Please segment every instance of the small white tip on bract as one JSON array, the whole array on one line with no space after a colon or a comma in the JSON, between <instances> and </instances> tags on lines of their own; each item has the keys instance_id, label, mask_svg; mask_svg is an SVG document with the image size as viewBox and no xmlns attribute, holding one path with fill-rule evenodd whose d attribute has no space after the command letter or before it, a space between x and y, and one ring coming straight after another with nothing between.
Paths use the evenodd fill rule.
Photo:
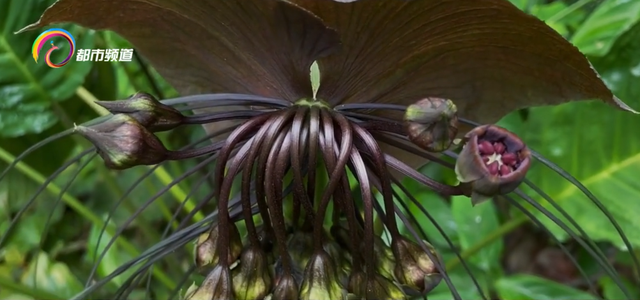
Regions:
<instances>
[{"instance_id":1,"label":"small white tip on bract","mask_svg":"<svg viewBox=\"0 0 640 300\"><path fill-rule=\"evenodd\" d=\"M638 111L636 111L629 106L617 97L615 95L613 98L614 103L620 108L626 111L636 114L640 114Z\"/></svg>"}]
</instances>

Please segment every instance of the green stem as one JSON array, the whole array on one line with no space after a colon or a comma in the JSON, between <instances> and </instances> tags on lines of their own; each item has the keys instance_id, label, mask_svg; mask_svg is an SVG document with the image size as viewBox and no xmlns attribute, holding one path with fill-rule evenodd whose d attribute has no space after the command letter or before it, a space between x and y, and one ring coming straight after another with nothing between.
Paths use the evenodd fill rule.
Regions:
<instances>
[{"instance_id":1,"label":"green stem","mask_svg":"<svg viewBox=\"0 0 640 300\"><path fill-rule=\"evenodd\" d=\"M584 6L585 5L593 1L594 0L580 0L565 8L546 20L545 22L549 23L553 23L556 22L565 17Z\"/></svg>"},{"instance_id":2,"label":"green stem","mask_svg":"<svg viewBox=\"0 0 640 300\"><path fill-rule=\"evenodd\" d=\"M29 296L35 299L65 300L66 298L51 293L43 290L21 284L3 276L0 276L0 287L9 290L19 293L19 294Z\"/></svg>"},{"instance_id":3,"label":"green stem","mask_svg":"<svg viewBox=\"0 0 640 300\"><path fill-rule=\"evenodd\" d=\"M104 221L85 206L76 198L67 193L62 193L62 201L80 215L90 221L95 227L102 228L104 225ZM44 176L23 162L18 162L14 168L35 182L41 185L45 183L46 179ZM166 286L170 288L174 288L176 284L165 274L158 268L153 268L153 275ZM126 240L118 237L115 242L134 257L139 254L135 246ZM0 147L0 160L10 163L14 161L15 157L4 149ZM62 190L59 186L51 182L46 186L46 190L56 196L61 194ZM109 234L113 236L115 235L114 226L107 226L106 229Z\"/></svg>"}]
</instances>

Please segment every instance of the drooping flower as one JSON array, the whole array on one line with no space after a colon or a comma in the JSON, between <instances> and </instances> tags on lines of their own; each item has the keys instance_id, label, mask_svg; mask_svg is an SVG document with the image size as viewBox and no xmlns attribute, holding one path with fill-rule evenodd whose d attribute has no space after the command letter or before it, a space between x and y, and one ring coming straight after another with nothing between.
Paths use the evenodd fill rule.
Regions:
<instances>
[{"instance_id":1,"label":"drooping flower","mask_svg":"<svg viewBox=\"0 0 640 300\"><path fill-rule=\"evenodd\" d=\"M182 228L157 246L168 251L145 255L153 262L202 235L195 243L197 266L212 265L203 283L187 292L184 299L215 299L349 297L356 299L399 299L428 294L441 280L449 286L455 299L461 299L435 250L418 231L400 232L398 219L413 228L402 199L409 199L427 214L428 209L404 188L399 176L410 178L445 196L470 195L475 202L513 191L525 176L531 157L520 138L491 124L509 112L523 107L557 104L573 100L599 99L625 110L631 110L610 92L581 53L544 23L524 13L505 0L415 0L340 0L191 0L107 1L61 0L47 10L34 28L62 22L74 22L93 29L112 29L130 41L184 97L156 102L152 96L140 94L122 102L100 103L129 124L134 124L141 142L157 139L152 132L203 123L213 144L196 149L171 151L163 160L135 150L108 166L122 167L207 156L195 169L203 168L215 159L212 193L201 201L201 208L213 199L217 208L209 221ZM461 185L445 185L416 170L428 161L453 168L433 151L452 157L460 149L456 167ZM317 61L321 76L318 91L313 91L309 69ZM105 145L121 145L117 136L106 142L84 134L104 154ZM383 241L373 227L378 219L390 237ZM87 296L107 282L102 279L77 296ZM243 241L237 239L236 224L242 222L247 231ZM467 133L460 146L454 142L459 130ZM236 179L240 186L237 197L231 193ZM193 107L194 115L179 112ZM114 162L113 155L102 158Z\"/></svg>"}]
</instances>

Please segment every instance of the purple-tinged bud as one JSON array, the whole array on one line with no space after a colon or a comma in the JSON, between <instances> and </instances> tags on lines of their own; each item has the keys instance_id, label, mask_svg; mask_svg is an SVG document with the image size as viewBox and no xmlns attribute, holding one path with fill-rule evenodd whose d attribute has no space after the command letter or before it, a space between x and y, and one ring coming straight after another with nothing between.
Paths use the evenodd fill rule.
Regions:
<instances>
[{"instance_id":1,"label":"purple-tinged bud","mask_svg":"<svg viewBox=\"0 0 640 300\"><path fill-rule=\"evenodd\" d=\"M281 275L276 281L273 293L271 299L293 300L298 299L298 287L295 279L291 276L285 275Z\"/></svg>"},{"instance_id":2,"label":"purple-tinged bud","mask_svg":"<svg viewBox=\"0 0 640 300\"><path fill-rule=\"evenodd\" d=\"M221 266L217 265L206 277L201 286L195 289L189 288L185 296L185 300L201 300L224 299L233 300L234 298L232 287L232 283L229 269Z\"/></svg>"},{"instance_id":3,"label":"purple-tinged bud","mask_svg":"<svg viewBox=\"0 0 640 300\"><path fill-rule=\"evenodd\" d=\"M301 287L299 299L304 300L329 299L344 299L346 293L341 284L337 274L333 259L324 251L321 251L314 254L309 260L304 273L303 281Z\"/></svg>"},{"instance_id":4,"label":"purple-tinged bud","mask_svg":"<svg viewBox=\"0 0 640 300\"><path fill-rule=\"evenodd\" d=\"M471 199L474 205L487 200L494 196L507 194L515 190L525 177L530 165L530 152L522 140L515 134L495 125L484 125L475 128L465 135L465 144L456 162L455 170L459 181L470 184L472 192Z\"/></svg>"},{"instance_id":5,"label":"purple-tinged bud","mask_svg":"<svg viewBox=\"0 0 640 300\"><path fill-rule=\"evenodd\" d=\"M74 130L95 145L99 154L108 168L121 170L140 165L153 165L163 162L166 158L169 152L158 138L131 116L122 114L118 114L112 116L104 122L87 127L83 126L76 126Z\"/></svg>"},{"instance_id":6,"label":"purple-tinged bud","mask_svg":"<svg viewBox=\"0 0 640 300\"><path fill-rule=\"evenodd\" d=\"M195 253L195 263L198 268L202 268L208 266L215 265L219 263L218 247L219 233L220 227L216 223L208 232L201 234L196 242ZM231 223L228 228L229 232L229 239L228 264L232 264L241 254L243 246L239 232L235 224Z\"/></svg>"},{"instance_id":7,"label":"purple-tinged bud","mask_svg":"<svg viewBox=\"0 0 640 300\"><path fill-rule=\"evenodd\" d=\"M125 100L109 101L96 101L97 104L103 107L113 114L126 114L136 119L141 124L153 132L164 131L172 129L182 124L184 117L179 111L172 107L164 104L159 101L150 94L139 92Z\"/></svg>"},{"instance_id":8,"label":"purple-tinged bud","mask_svg":"<svg viewBox=\"0 0 640 300\"><path fill-rule=\"evenodd\" d=\"M440 259L433 246L424 240L423 242L432 256L430 257L420 245L403 238L396 238L393 242L392 246L394 250L396 261L394 272L395 277L403 287L405 292L412 296L424 296L438 285L443 278L431 257Z\"/></svg>"},{"instance_id":9,"label":"purple-tinged bud","mask_svg":"<svg viewBox=\"0 0 640 300\"><path fill-rule=\"evenodd\" d=\"M236 299L241 300L245 300L262 299L270 292L272 285L271 277L269 272L267 258L266 254L259 248L250 247L244 250L240 258L240 265L232 271L233 288Z\"/></svg>"},{"instance_id":10,"label":"purple-tinged bud","mask_svg":"<svg viewBox=\"0 0 640 300\"><path fill-rule=\"evenodd\" d=\"M407 107L404 117L406 131L410 140L419 147L431 152L441 152L448 149L457 135L458 129L458 124L457 109L454 103L450 100L438 98L425 98Z\"/></svg>"}]
</instances>

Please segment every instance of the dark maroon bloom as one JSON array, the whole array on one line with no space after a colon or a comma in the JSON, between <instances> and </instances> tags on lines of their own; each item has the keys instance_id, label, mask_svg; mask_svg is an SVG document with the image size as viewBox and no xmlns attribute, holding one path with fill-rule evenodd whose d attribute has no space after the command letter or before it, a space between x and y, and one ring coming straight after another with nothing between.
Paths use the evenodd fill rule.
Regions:
<instances>
[{"instance_id":1,"label":"dark maroon bloom","mask_svg":"<svg viewBox=\"0 0 640 300\"><path fill-rule=\"evenodd\" d=\"M507 194L515 190L525 177L530 165L531 154L522 140L514 134L496 125L486 125L477 127L466 134L464 146L458 157L455 170L459 181L470 184L472 190L471 199L474 204L480 203L494 196Z\"/></svg>"}]
</instances>

